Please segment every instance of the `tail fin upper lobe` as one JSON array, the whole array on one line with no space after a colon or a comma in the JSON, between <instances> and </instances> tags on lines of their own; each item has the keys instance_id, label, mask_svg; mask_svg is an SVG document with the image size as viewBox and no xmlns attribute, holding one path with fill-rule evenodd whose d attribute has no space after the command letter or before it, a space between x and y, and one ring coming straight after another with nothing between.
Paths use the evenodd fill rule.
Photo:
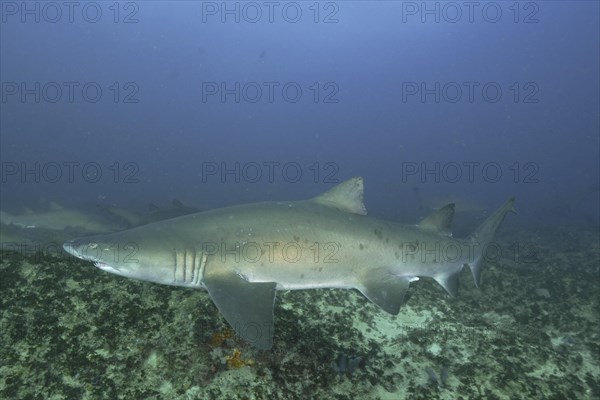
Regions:
<instances>
[{"instance_id":1,"label":"tail fin upper lobe","mask_svg":"<svg viewBox=\"0 0 600 400\"><path fill-rule=\"evenodd\" d=\"M474 249L472 257L473 257L468 263L476 286L479 287L481 280L481 267L484 261L484 257L486 250L491 242L492 242L496 231L503 221L507 213L510 212L516 213L514 206L515 197L511 197L498 209L483 222L469 237Z\"/></svg>"}]
</instances>

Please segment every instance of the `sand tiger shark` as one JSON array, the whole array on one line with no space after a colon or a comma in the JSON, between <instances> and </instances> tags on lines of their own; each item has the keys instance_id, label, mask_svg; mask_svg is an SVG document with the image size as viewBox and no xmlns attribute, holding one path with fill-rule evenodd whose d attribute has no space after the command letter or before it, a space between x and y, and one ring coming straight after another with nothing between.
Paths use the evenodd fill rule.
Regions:
<instances>
[{"instance_id":1,"label":"sand tiger shark","mask_svg":"<svg viewBox=\"0 0 600 400\"><path fill-rule=\"evenodd\" d=\"M163 284L205 289L219 310L238 335L259 349L270 349L273 343L274 303L277 290L294 290L318 288L336 288L357 289L371 301L390 314L398 314L410 283L422 277L434 278L452 297L457 294L459 273L466 264L470 267L475 284L479 286L486 247L491 244L495 233L509 211L513 211L513 197L491 215L466 239L453 238L449 230L454 211L453 203L442 207L416 225L406 225L368 217L363 202L364 179L355 177L314 198L305 201L263 202L220 208L169 219L116 233L80 238L64 244L64 249L76 257L93 262L100 269L121 276Z\"/></svg>"}]
</instances>

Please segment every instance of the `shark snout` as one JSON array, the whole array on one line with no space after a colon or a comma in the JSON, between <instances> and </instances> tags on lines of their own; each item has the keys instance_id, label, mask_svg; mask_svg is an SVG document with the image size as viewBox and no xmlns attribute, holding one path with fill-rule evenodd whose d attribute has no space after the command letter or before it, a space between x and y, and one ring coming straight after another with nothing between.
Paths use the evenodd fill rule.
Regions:
<instances>
[{"instance_id":1,"label":"shark snout","mask_svg":"<svg viewBox=\"0 0 600 400\"><path fill-rule=\"evenodd\" d=\"M77 250L80 245L81 244L74 240L72 241L68 241L64 243L63 244L63 249L69 254L74 256L78 258L82 258L80 254Z\"/></svg>"},{"instance_id":2,"label":"shark snout","mask_svg":"<svg viewBox=\"0 0 600 400\"><path fill-rule=\"evenodd\" d=\"M101 257L90 255L90 253L94 253L94 250L98 248L97 243L80 240L73 240L64 243L63 248L66 252L75 257L84 260L93 262L96 267L107 272L120 275L122 274L119 269L108 264L102 261Z\"/></svg>"},{"instance_id":3,"label":"shark snout","mask_svg":"<svg viewBox=\"0 0 600 400\"><path fill-rule=\"evenodd\" d=\"M83 240L73 239L75 240L68 241L63 244L63 249L68 253L78 258L86 260L91 260L97 258L94 250L97 248L97 244L93 242Z\"/></svg>"}]
</instances>

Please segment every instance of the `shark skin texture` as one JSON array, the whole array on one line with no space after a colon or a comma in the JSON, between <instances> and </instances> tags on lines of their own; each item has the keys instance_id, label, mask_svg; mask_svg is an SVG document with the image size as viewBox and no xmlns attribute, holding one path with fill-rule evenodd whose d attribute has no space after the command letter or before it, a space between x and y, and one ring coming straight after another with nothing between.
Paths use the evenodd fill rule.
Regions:
<instances>
[{"instance_id":1,"label":"shark skin texture","mask_svg":"<svg viewBox=\"0 0 600 400\"><path fill-rule=\"evenodd\" d=\"M493 243L494 235L508 212L514 212L514 198L510 198L465 239L452 238L450 227L454 214L454 204L449 204L437 210L415 226L367 217L363 200L364 183L360 176L343 182L317 197L304 201L252 203L206 211L161 221L115 233L80 238L64 243L64 249L73 256L89 261L104 271L130 278L177 286L205 289L219 310L238 335L259 349L270 349L273 344L275 295L278 290L300 290L318 288L335 288L356 289L389 314L398 314L410 283L422 277L435 279L452 297L457 294L459 273L466 265L470 268L475 284L479 286L486 247Z\"/></svg>"}]
</instances>

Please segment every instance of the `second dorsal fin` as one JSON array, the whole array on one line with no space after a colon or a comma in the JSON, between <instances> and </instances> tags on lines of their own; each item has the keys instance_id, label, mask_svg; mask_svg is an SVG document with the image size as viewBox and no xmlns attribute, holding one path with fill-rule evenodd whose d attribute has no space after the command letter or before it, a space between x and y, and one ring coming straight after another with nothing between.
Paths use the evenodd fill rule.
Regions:
<instances>
[{"instance_id":1,"label":"second dorsal fin","mask_svg":"<svg viewBox=\"0 0 600 400\"><path fill-rule=\"evenodd\" d=\"M451 203L435 211L423 219L418 225L422 229L445 235L452 236L451 229L451 224L454 216L455 204Z\"/></svg>"}]
</instances>

